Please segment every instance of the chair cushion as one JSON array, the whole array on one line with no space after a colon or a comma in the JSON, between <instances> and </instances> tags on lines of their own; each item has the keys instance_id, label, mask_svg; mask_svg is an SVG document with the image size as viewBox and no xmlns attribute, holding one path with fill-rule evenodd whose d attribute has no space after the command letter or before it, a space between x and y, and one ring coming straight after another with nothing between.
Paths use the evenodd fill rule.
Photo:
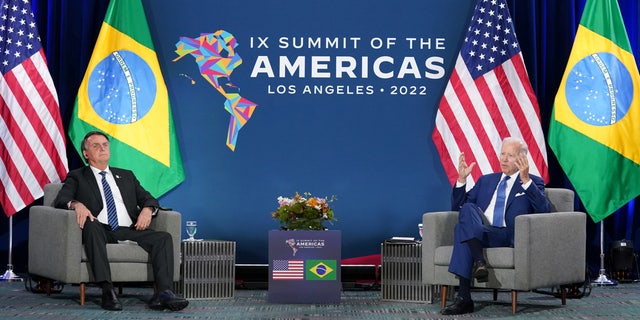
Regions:
<instances>
[{"instance_id":1,"label":"chair cushion","mask_svg":"<svg viewBox=\"0 0 640 320\"><path fill-rule=\"evenodd\" d=\"M495 248L488 248L484 249L487 264L489 268L504 269L514 269L514 249L510 247L497 247ZM435 249L435 258L434 263L435 265L448 266L452 255L453 246L442 246Z\"/></svg>"},{"instance_id":2,"label":"chair cushion","mask_svg":"<svg viewBox=\"0 0 640 320\"><path fill-rule=\"evenodd\" d=\"M134 263L150 263L149 254L141 247L135 242L131 241L125 241L115 244L107 244L107 254L110 262L113 263L123 262ZM83 250L82 255L82 261L84 262L88 261L85 250Z\"/></svg>"}]
</instances>

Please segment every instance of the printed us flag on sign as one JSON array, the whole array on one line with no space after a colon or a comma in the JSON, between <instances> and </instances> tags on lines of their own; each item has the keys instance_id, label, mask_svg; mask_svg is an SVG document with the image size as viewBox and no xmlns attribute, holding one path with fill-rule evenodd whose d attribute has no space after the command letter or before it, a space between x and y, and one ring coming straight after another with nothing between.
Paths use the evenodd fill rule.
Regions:
<instances>
[{"instance_id":1,"label":"printed us flag on sign","mask_svg":"<svg viewBox=\"0 0 640 320\"><path fill-rule=\"evenodd\" d=\"M45 194L42 187L49 182L59 182L65 178L68 171L64 136L58 103L57 93L50 75L29 1L23 0L4 0L0 6L0 185L0 203L5 214L11 216Z\"/></svg>"},{"instance_id":2,"label":"printed us flag on sign","mask_svg":"<svg viewBox=\"0 0 640 320\"><path fill-rule=\"evenodd\" d=\"M451 76L439 105L434 132L432 136L448 178L453 186L458 176L457 170L459 154L464 152L467 163L477 162L467 182L467 189L471 188L481 175L500 171L499 156L502 139L511 136L520 137L527 143L529 150L528 160L531 173L542 177L545 182L549 181L547 159L544 136L541 125L538 103L529 81L520 47L515 34L514 27L505 0L478 0L475 10Z\"/></svg>"},{"instance_id":3,"label":"printed us flag on sign","mask_svg":"<svg viewBox=\"0 0 640 320\"><path fill-rule=\"evenodd\" d=\"M273 260L273 264L272 277L273 280L304 280L304 260Z\"/></svg>"}]
</instances>

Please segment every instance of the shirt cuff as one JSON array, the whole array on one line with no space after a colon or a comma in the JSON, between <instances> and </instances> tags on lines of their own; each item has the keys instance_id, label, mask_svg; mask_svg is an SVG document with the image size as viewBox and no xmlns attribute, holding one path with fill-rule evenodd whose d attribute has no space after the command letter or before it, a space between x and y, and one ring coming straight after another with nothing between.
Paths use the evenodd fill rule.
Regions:
<instances>
[{"instance_id":1,"label":"shirt cuff","mask_svg":"<svg viewBox=\"0 0 640 320\"><path fill-rule=\"evenodd\" d=\"M532 179L528 179L530 180L526 183L522 184L522 188L525 190L527 190L532 183Z\"/></svg>"}]
</instances>

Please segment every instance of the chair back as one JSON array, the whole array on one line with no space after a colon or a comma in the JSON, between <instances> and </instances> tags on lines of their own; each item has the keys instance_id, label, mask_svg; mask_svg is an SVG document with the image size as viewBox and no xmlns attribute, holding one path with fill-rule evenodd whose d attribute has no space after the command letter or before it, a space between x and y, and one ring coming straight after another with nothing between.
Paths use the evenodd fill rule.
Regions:
<instances>
[{"instance_id":1,"label":"chair back","mask_svg":"<svg viewBox=\"0 0 640 320\"><path fill-rule=\"evenodd\" d=\"M545 194L550 202L551 206L551 212L570 212L574 211L574 193L572 190L564 188L545 188Z\"/></svg>"},{"instance_id":2,"label":"chair back","mask_svg":"<svg viewBox=\"0 0 640 320\"><path fill-rule=\"evenodd\" d=\"M43 205L52 207L54 206L54 202L56 197L63 185L63 183L48 183L50 184L46 184L44 188L44 192Z\"/></svg>"}]
</instances>

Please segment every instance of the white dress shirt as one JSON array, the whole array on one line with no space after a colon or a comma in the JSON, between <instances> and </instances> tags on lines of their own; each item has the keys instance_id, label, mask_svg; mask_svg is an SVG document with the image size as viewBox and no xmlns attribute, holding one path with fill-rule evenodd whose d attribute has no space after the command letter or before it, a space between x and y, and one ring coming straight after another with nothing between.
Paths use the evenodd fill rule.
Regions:
<instances>
[{"instance_id":1,"label":"white dress shirt","mask_svg":"<svg viewBox=\"0 0 640 320\"><path fill-rule=\"evenodd\" d=\"M484 212L485 217L487 218L489 222L493 221L493 216L497 194L497 189L499 182L493 193L492 198L488 206ZM506 211L506 202L513 186L520 171L518 171L511 175L507 182L506 188L505 209ZM526 183L522 184L522 188L526 191L533 181L531 179ZM461 187L465 185L458 182L456 182L456 187ZM506 175L503 173L500 179L500 182ZM506 225L503 218L502 225L504 228ZM505 217L505 215L502 216Z\"/></svg>"},{"instance_id":2,"label":"white dress shirt","mask_svg":"<svg viewBox=\"0 0 640 320\"><path fill-rule=\"evenodd\" d=\"M117 211L119 226L130 227L133 223L132 218L128 215L122 196L116 183L114 175L113 176L108 166L105 170L107 173L105 177L111 189ZM94 167L90 167L95 177L102 196L103 208L97 217L98 221L108 225L108 219L107 206L102 185L102 175L99 173L102 171Z\"/></svg>"}]
</instances>

